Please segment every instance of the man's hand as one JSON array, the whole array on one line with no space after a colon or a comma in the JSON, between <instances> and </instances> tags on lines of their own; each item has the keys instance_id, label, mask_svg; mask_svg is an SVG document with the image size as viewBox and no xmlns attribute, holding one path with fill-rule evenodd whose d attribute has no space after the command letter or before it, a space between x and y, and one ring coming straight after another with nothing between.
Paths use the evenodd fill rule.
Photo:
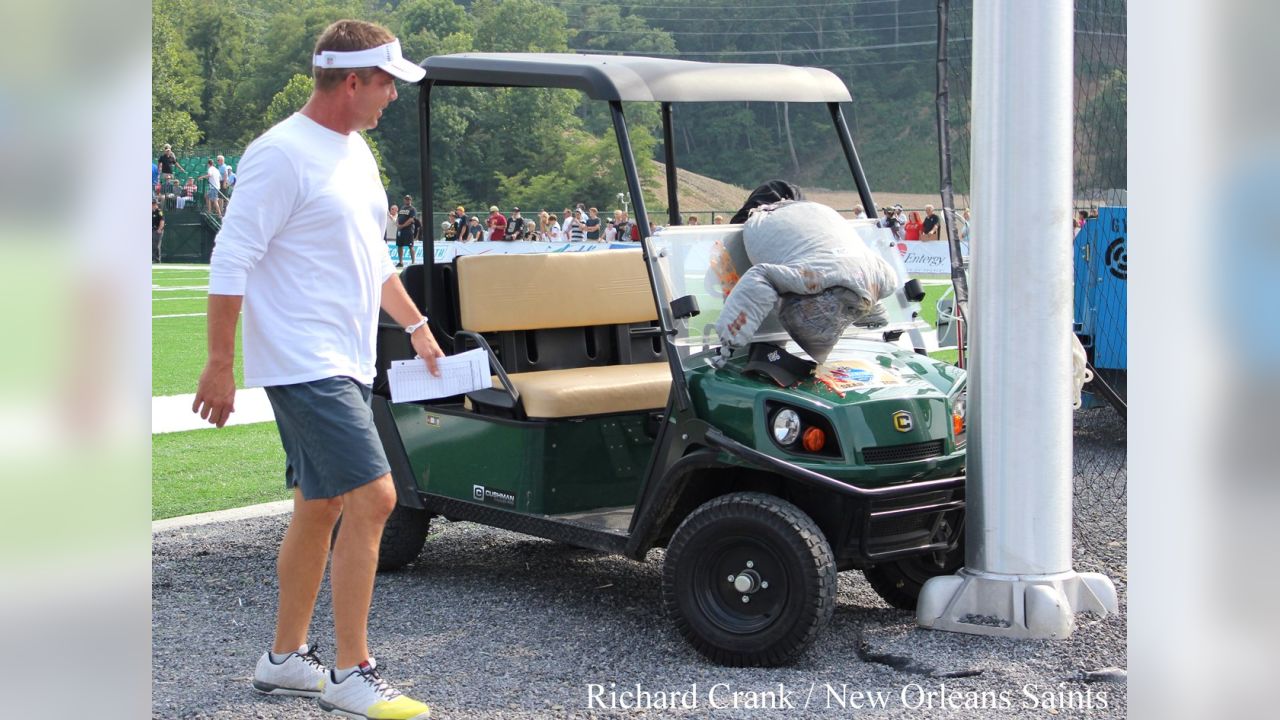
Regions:
<instances>
[{"instance_id":1,"label":"man's hand","mask_svg":"<svg viewBox=\"0 0 1280 720\"><path fill-rule=\"evenodd\" d=\"M438 368L437 359L444 357L444 353L440 349L427 325L423 325L411 335L411 344L417 355L426 361L429 372L434 376L439 377L440 373Z\"/></svg>"},{"instance_id":2,"label":"man's hand","mask_svg":"<svg viewBox=\"0 0 1280 720\"><path fill-rule=\"evenodd\" d=\"M192 408L193 412L199 413L202 418L219 428L223 427L234 410L235 386L232 365L209 362L201 375Z\"/></svg>"}]
</instances>

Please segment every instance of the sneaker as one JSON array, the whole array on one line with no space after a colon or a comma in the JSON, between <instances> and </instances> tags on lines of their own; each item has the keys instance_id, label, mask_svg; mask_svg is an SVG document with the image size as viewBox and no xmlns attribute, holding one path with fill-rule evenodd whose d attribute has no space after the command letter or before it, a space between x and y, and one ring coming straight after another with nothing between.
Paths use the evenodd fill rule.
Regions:
<instances>
[{"instance_id":1,"label":"sneaker","mask_svg":"<svg viewBox=\"0 0 1280 720\"><path fill-rule=\"evenodd\" d=\"M256 690L267 694L312 697L319 697L327 679L327 670L316 655L317 648L304 644L278 664L272 661L270 652L264 654L258 662L254 672L253 685Z\"/></svg>"},{"instance_id":2,"label":"sneaker","mask_svg":"<svg viewBox=\"0 0 1280 720\"><path fill-rule=\"evenodd\" d=\"M400 268L404 267L402 262L398 262L395 267Z\"/></svg>"},{"instance_id":3,"label":"sneaker","mask_svg":"<svg viewBox=\"0 0 1280 720\"><path fill-rule=\"evenodd\" d=\"M393 688L378 675L376 661L372 657L341 681L335 681L334 671L330 671L318 702L321 709L329 713L357 720L425 720L430 717L430 710L427 705L406 696Z\"/></svg>"}]
</instances>

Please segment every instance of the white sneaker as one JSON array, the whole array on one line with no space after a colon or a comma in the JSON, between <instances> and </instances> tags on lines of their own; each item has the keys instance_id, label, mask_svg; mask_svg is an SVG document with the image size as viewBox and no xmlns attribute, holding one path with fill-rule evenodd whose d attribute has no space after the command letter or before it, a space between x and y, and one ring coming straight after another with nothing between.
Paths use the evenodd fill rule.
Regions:
<instances>
[{"instance_id":1,"label":"white sneaker","mask_svg":"<svg viewBox=\"0 0 1280 720\"><path fill-rule=\"evenodd\" d=\"M254 672L253 683L254 689L267 694L312 697L319 697L328 677L326 667L321 663L316 654L317 648L303 644L298 650L288 655L283 662L278 664L272 661L270 652L265 653L258 662Z\"/></svg>"},{"instance_id":2,"label":"white sneaker","mask_svg":"<svg viewBox=\"0 0 1280 720\"><path fill-rule=\"evenodd\" d=\"M341 681L336 681L332 669L318 701L321 709L326 712L357 720L425 720L430 717L430 708L425 704L407 697L392 687L378 675L376 661L372 657Z\"/></svg>"}]
</instances>

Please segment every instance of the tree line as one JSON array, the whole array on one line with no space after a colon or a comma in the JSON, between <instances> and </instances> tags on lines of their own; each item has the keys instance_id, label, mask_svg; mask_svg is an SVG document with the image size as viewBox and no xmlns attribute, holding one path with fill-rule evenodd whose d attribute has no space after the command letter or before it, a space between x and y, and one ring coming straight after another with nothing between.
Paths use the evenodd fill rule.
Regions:
<instances>
[{"instance_id":1,"label":"tree line","mask_svg":"<svg viewBox=\"0 0 1280 720\"><path fill-rule=\"evenodd\" d=\"M351 16L382 23L397 34L409 59L459 52L621 52L720 62L763 62L824 67L841 76L855 100L845 113L874 190L932 193L938 186L935 117L936 0L634 0L627 2L560 0L155 0L153 7L153 141L196 154L239 154L252 138L302 105L310 91L311 56L315 39L331 21ZM564 90L447 88L433 96L434 207L508 205L555 207L571 201L609 202L625 185L606 107ZM848 173L824 109L781 103L746 103L733 106L678 105L676 148L681 167L746 188L779 174L804 186L849 189ZM410 91L386 110L377 128L367 133L392 194L419 194L417 92ZM626 111L637 158L661 157L661 129L656 104L627 104ZM641 162L647 189L657 177L657 167ZM1115 67L1098 67L1095 72L1115 83ZM951 51L963 60L969 46L961 41ZM665 199L650 197L650 208L665 206Z\"/></svg>"}]
</instances>

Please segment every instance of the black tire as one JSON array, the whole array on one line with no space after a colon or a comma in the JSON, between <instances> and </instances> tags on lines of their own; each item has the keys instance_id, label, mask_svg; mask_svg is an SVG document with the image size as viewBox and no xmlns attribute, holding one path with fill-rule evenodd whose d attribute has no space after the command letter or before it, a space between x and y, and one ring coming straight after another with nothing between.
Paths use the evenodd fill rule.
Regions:
<instances>
[{"instance_id":1,"label":"black tire","mask_svg":"<svg viewBox=\"0 0 1280 720\"><path fill-rule=\"evenodd\" d=\"M790 663L808 647L831 618L835 603L837 573L833 554L825 536L809 516L789 502L767 494L744 492L717 497L694 510L680 525L667 548L662 585L664 605L680 633L707 659L726 666L776 666ZM745 591L736 588L729 576L741 577L752 586Z\"/></svg>"},{"instance_id":2,"label":"black tire","mask_svg":"<svg viewBox=\"0 0 1280 720\"><path fill-rule=\"evenodd\" d=\"M944 553L933 553L905 558L900 560L879 563L863 569L865 577L879 596L892 607L903 610L915 611L922 586L930 578L945 575L952 575L964 565L964 544L962 539L954 550Z\"/></svg>"},{"instance_id":3,"label":"black tire","mask_svg":"<svg viewBox=\"0 0 1280 720\"><path fill-rule=\"evenodd\" d=\"M399 570L416 559L422 551L428 533L432 515L423 510L398 505L387 520L381 540L377 570L382 571L390 571Z\"/></svg>"}]
</instances>

